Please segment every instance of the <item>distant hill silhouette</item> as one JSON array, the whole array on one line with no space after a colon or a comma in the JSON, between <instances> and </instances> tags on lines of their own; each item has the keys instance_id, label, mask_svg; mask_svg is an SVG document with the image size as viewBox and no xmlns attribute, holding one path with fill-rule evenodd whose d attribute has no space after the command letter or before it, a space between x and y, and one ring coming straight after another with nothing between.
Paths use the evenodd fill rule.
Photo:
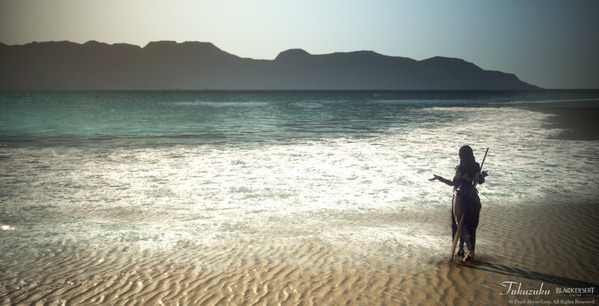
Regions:
<instances>
[{"instance_id":1,"label":"distant hill silhouette","mask_svg":"<svg viewBox=\"0 0 599 306\"><path fill-rule=\"evenodd\" d=\"M282 52L273 60L258 60L239 57L223 51L210 43L194 42L179 43L166 41L152 42L144 47L126 44L106 44L92 41L82 44L63 41L35 43L10 46L0 43L0 90L201 90L205 89L216 90L532 90L538 87L522 82L514 75L496 71L486 71L473 64L460 59L436 57L420 61L407 58L386 56L370 51L363 51L314 55L300 49L293 49Z\"/></svg>"}]
</instances>

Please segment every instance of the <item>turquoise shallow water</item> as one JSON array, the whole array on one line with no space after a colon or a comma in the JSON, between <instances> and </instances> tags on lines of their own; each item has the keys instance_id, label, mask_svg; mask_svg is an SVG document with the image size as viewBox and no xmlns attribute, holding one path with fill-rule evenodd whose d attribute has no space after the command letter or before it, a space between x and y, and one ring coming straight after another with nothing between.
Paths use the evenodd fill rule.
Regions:
<instances>
[{"instance_id":1,"label":"turquoise shallow water","mask_svg":"<svg viewBox=\"0 0 599 306\"><path fill-rule=\"evenodd\" d=\"M217 208L223 206L223 198L244 208L272 201L277 192L257 191L248 186L258 183L278 189L287 196L278 204L305 202L301 195L323 192L330 198L329 203L340 203L352 207L379 205L387 207L438 203L439 186L431 187L425 179L434 171L450 177L457 159L457 148L469 143L480 157L487 146L491 148L487 168L496 175L485 194L507 204L517 198L542 197L570 192L583 200L592 200L597 188L591 169L597 169L597 141L564 141L551 138L561 131L546 125L549 115L528 110L537 107L593 106L599 103L599 93L591 91L542 92L182 92L10 92L0 93L0 161L3 167L1 198L6 208L14 205L19 210L30 205L55 205L56 199L76 191L67 203L84 208L88 203L87 193L92 193L110 209L115 189L129 195L136 195L143 186L107 178L140 169L153 175L158 187L143 202L154 203L177 187L172 180L181 183ZM228 182L206 181L210 193L193 190L198 178L230 172ZM81 184L73 190L45 186L70 176ZM231 198L230 188L245 191L250 197L239 199ZM340 188L329 188L309 185L306 181L335 186ZM170 198L173 205L196 199ZM350 185L357 192L351 196L341 190ZM23 194L40 194L37 199L23 199ZM120 206L131 204L126 197L116 202ZM309 207L322 205L307 201L302 204ZM382 194L391 198L377 203ZM585 174L590 177L582 182L578 177ZM89 182L106 181L98 186Z\"/></svg>"},{"instance_id":2,"label":"turquoise shallow water","mask_svg":"<svg viewBox=\"0 0 599 306\"><path fill-rule=\"evenodd\" d=\"M237 143L263 141L282 141L298 138L324 139L334 137L377 136L393 128L415 128L441 120L454 120L447 113L439 112L425 116L417 111L434 107L509 107L538 106L592 103L595 92L561 92L553 93L531 92L297 92L35 92L31 93L0 93L1 118L0 135L4 141L12 140L16 141L57 137L84 137L88 138L117 137L151 138L159 137L180 139L184 143L210 143L214 141L231 145ZM62 139L66 145L69 139ZM453 112L453 116L462 114Z\"/></svg>"}]
</instances>

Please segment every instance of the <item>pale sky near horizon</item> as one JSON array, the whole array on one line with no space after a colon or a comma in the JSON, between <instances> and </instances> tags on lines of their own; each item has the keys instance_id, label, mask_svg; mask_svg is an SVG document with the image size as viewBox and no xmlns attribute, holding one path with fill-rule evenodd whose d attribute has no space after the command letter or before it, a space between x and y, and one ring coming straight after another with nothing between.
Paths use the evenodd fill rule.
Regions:
<instances>
[{"instance_id":1,"label":"pale sky near horizon","mask_svg":"<svg viewBox=\"0 0 599 306\"><path fill-rule=\"evenodd\" d=\"M243 57L259 59L274 59L279 52L293 48L301 48L312 54L371 50L385 55L407 57L420 60L436 56L457 57L473 63L486 70L496 70L516 74L521 80L545 88L599 88L599 0L420 0L416 1L398 0L292 0L212 1L168 0L0 0L0 42L10 45L19 45L37 41L59 41L66 40L81 43L92 40L108 43L127 43L143 46L152 41L162 40L211 42L224 51Z\"/></svg>"}]
</instances>

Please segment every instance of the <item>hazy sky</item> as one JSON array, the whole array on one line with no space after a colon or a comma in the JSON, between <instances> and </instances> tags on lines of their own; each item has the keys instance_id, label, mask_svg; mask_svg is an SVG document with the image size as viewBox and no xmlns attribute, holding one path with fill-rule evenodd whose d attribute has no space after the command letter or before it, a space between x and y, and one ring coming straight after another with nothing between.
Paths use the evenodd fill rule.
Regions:
<instances>
[{"instance_id":1,"label":"hazy sky","mask_svg":"<svg viewBox=\"0 0 599 306\"><path fill-rule=\"evenodd\" d=\"M162 40L211 42L225 51L239 56L260 59L274 59L279 52L292 48L301 48L313 54L369 50L387 55L408 57L419 60L435 56L458 57L474 63L484 69L515 73L521 80L546 88L599 88L599 1L595 0L373 0L216 0L212 1L196 0L0 0L0 42L11 45L42 41L68 40L81 43L91 40L109 43L128 43L143 46L151 41Z\"/></svg>"}]
</instances>

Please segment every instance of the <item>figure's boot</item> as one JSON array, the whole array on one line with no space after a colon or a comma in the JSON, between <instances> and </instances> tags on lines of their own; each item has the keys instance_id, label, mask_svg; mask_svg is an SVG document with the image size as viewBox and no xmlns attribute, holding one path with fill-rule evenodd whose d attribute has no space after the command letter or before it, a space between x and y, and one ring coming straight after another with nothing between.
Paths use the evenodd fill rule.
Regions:
<instances>
[{"instance_id":1,"label":"figure's boot","mask_svg":"<svg viewBox=\"0 0 599 306\"><path fill-rule=\"evenodd\" d=\"M470 261L472 260L473 262L474 258L474 251L469 251L463 259L464 262Z\"/></svg>"},{"instance_id":2,"label":"figure's boot","mask_svg":"<svg viewBox=\"0 0 599 306\"><path fill-rule=\"evenodd\" d=\"M474 259L474 249L470 239L470 235L468 234L464 235L463 236L467 247L469 251L468 252L468 253L464 256L463 261L466 262Z\"/></svg>"},{"instance_id":3,"label":"figure's boot","mask_svg":"<svg viewBox=\"0 0 599 306\"><path fill-rule=\"evenodd\" d=\"M458 256L463 258L465 253L464 250L464 241L460 236L459 243L459 249L456 254Z\"/></svg>"}]
</instances>

